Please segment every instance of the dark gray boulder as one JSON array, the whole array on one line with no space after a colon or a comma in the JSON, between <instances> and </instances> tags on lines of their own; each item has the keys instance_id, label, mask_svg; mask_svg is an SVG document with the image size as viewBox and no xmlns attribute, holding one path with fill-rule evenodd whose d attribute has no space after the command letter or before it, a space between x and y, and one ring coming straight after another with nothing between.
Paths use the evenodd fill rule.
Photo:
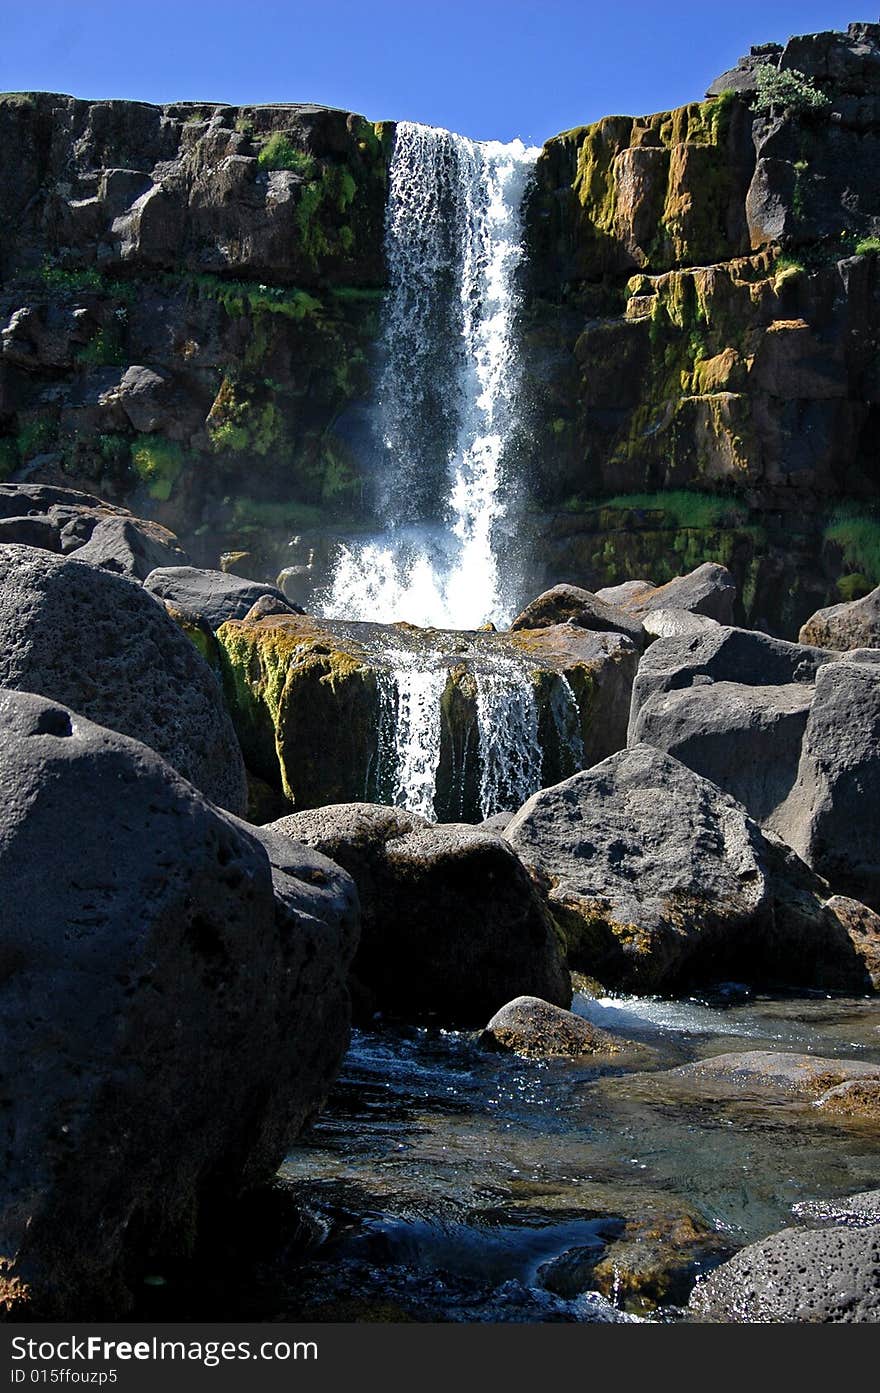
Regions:
<instances>
[{"instance_id":1,"label":"dark gray boulder","mask_svg":"<svg viewBox=\"0 0 880 1393\"><path fill-rule=\"evenodd\" d=\"M653 581L636 579L624 582L617 585L603 588L595 592L596 598L613 605L623 605L630 601L636 600L639 596L655 590L657 588Z\"/></svg>"},{"instance_id":2,"label":"dark gray boulder","mask_svg":"<svg viewBox=\"0 0 880 1393\"><path fill-rule=\"evenodd\" d=\"M799 634L799 642L841 651L860 648L871 649L880 649L880 586L856 601L839 604L817 611L803 625Z\"/></svg>"},{"instance_id":3,"label":"dark gray boulder","mask_svg":"<svg viewBox=\"0 0 880 1393\"><path fill-rule=\"evenodd\" d=\"M590 592L569 584L559 584L544 592L524 608L511 623L511 631L543 629L566 623L585 629L602 632L619 632L631 639L640 652L644 645L644 635L641 623L624 612L616 605L608 604Z\"/></svg>"},{"instance_id":4,"label":"dark gray boulder","mask_svg":"<svg viewBox=\"0 0 880 1393\"><path fill-rule=\"evenodd\" d=\"M0 547L0 686L39 693L68 705L98 723L145 742L216 804L238 814L246 810L244 763L216 675L166 612L138 583L76 560L21 546Z\"/></svg>"},{"instance_id":5,"label":"dark gray boulder","mask_svg":"<svg viewBox=\"0 0 880 1393\"><path fill-rule=\"evenodd\" d=\"M269 584L244 579L234 574L185 566L157 568L145 578L145 589L159 598L185 611L202 617L215 632L227 620L244 619L258 601L266 597L273 602L272 613L295 613L294 608L276 587Z\"/></svg>"},{"instance_id":6,"label":"dark gray boulder","mask_svg":"<svg viewBox=\"0 0 880 1393\"><path fill-rule=\"evenodd\" d=\"M744 981L871 988L864 965L839 919L824 906L828 888L777 838L764 833L733 798L670 756L644 744L619 753L526 801L504 834L548 894L551 911L568 941L570 964L607 984L647 991L677 989L689 983L733 976Z\"/></svg>"},{"instance_id":7,"label":"dark gray boulder","mask_svg":"<svg viewBox=\"0 0 880 1393\"><path fill-rule=\"evenodd\" d=\"M348 1038L347 970L356 934L356 896L348 876L313 855L272 867L263 845L242 824L216 809L150 749L41 696L2 690L0 697L0 904L0 1055L4 1181L0 1210L0 1310L13 1317L71 1320L118 1318L129 1310L144 1277L189 1256L200 1236L228 1218L229 1208L243 1191L270 1180L290 1143L319 1107L342 1060Z\"/></svg>"},{"instance_id":8,"label":"dark gray boulder","mask_svg":"<svg viewBox=\"0 0 880 1393\"><path fill-rule=\"evenodd\" d=\"M774 814L794 787L818 670L836 656L828 651L774 639L761 633L716 624L702 633L657 639L642 659L634 684L627 739L629 744L648 743L671 754L736 798L757 821L776 829Z\"/></svg>"},{"instance_id":9,"label":"dark gray boulder","mask_svg":"<svg viewBox=\"0 0 880 1393\"><path fill-rule=\"evenodd\" d=\"M133 517L128 510L107 503L89 494L48 485L25 482L0 485L0 542L34 546L67 555L77 553L77 559L141 580L157 567L184 564L189 559L172 532L154 521Z\"/></svg>"},{"instance_id":10,"label":"dark gray boulder","mask_svg":"<svg viewBox=\"0 0 880 1393\"><path fill-rule=\"evenodd\" d=\"M668 753L736 798L759 823L768 820L789 794L796 779L801 746L814 693L813 687L802 683L757 687L731 682L714 682L653 694L631 718L627 741L632 744L647 743Z\"/></svg>"},{"instance_id":11,"label":"dark gray boulder","mask_svg":"<svg viewBox=\"0 0 880 1393\"><path fill-rule=\"evenodd\" d=\"M618 601L623 608L640 617L652 610L682 610L708 617L724 625L732 624L737 593L735 580L728 569L716 563L706 562L690 572L650 591L633 589Z\"/></svg>"},{"instance_id":12,"label":"dark gray boulder","mask_svg":"<svg viewBox=\"0 0 880 1393\"><path fill-rule=\"evenodd\" d=\"M815 1230L786 1229L741 1250L697 1285L690 1299L689 1314L697 1321L724 1323L786 1323L880 1322L880 1223L857 1229L836 1228Z\"/></svg>"},{"instance_id":13,"label":"dark gray boulder","mask_svg":"<svg viewBox=\"0 0 880 1393\"><path fill-rule=\"evenodd\" d=\"M279 835L307 843L345 868L357 884L362 912L362 936L352 973L359 986L362 1012L379 1010L409 1017L430 1014L452 1022L475 1023L484 1020L512 997L527 993L568 1008L572 991L550 915L520 861L502 838L477 827L452 824L436 825L401 809L367 804L341 804L293 814L260 829L260 837Z\"/></svg>"},{"instance_id":14,"label":"dark gray boulder","mask_svg":"<svg viewBox=\"0 0 880 1393\"><path fill-rule=\"evenodd\" d=\"M480 1035L480 1042L487 1048L510 1051L525 1057L542 1058L574 1058L597 1055L608 1057L618 1054L622 1044L612 1036L571 1011L532 996L520 996L505 1005L493 1016Z\"/></svg>"},{"instance_id":15,"label":"dark gray boulder","mask_svg":"<svg viewBox=\"0 0 880 1393\"><path fill-rule=\"evenodd\" d=\"M69 542L75 523L69 522L60 531L61 551L74 556L77 560L143 581L156 567L186 562L188 558L172 533L153 521L115 515L93 518L85 542L74 547Z\"/></svg>"},{"instance_id":16,"label":"dark gray boulder","mask_svg":"<svg viewBox=\"0 0 880 1393\"><path fill-rule=\"evenodd\" d=\"M880 663L842 660L826 664L817 675L815 694L805 731L796 781L786 802L774 815L774 825L782 837L838 892L880 909Z\"/></svg>"}]
</instances>

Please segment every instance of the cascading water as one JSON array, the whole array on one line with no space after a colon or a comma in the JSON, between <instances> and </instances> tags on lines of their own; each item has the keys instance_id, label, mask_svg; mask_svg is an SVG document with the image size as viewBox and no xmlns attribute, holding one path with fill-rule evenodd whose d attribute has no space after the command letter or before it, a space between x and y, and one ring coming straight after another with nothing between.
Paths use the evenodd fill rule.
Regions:
<instances>
[{"instance_id":1,"label":"cascading water","mask_svg":"<svg viewBox=\"0 0 880 1393\"><path fill-rule=\"evenodd\" d=\"M451 132L403 122L397 128L391 171L385 242L390 281L380 343L382 366L378 394L378 427L381 443L377 506L387 532L363 547L342 547L331 583L319 603L323 615L472 629L490 620L501 625L510 618L510 587L499 573L496 531L510 503L503 476L503 453L516 426L519 365L515 334L518 268L522 258L521 203L539 150L513 144L477 143Z\"/></svg>"},{"instance_id":2,"label":"cascading water","mask_svg":"<svg viewBox=\"0 0 880 1393\"><path fill-rule=\"evenodd\" d=\"M380 450L375 504L385 531L365 545L341 547L330 586L318 598L318 612L327 617L472 631L490 620L502 627L509 621L515 596L515 565L498 561L498 526L511 505L511 489L504 473L504 453L517 427L520 368L515 331L518 273L523 253L522 201L539 151L514 144L478 143L448 131L402 122L397 128L391 167L385 241L390 283L382 321L376 419ZM380 692L375 787L385 800L434 818L443 735L441 701L449 679L448 659L391 645ZM540 784L542 761L535 694L526 663L475 649L468 659L476 694L475 733L479 758L477 801L483 816L521 804Z\"/></svg>"}]
</instances>

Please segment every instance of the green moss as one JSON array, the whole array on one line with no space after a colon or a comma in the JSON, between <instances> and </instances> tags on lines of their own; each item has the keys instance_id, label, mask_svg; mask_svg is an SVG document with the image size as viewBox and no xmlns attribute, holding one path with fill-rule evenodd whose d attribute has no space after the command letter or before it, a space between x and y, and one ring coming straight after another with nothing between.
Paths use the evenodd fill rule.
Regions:
<instances>
[{"instance_id":1,"label":"green moss","mask_svg":"<svg viewBox=\"0 0 880 1393\"><path fill-rule=\"evenodd\" d=\"M24 462L46 450L55 440L57 432L56 425L51 418L41 417L23 424L16 437L17 453L20 461Z\"/></svg>"},{"instance_id":2,"label":"green moss","mask_svg":"<svg viewBox=\"0 0 880 1393\"><path fill-rule=\"evenodd\" d=\"M150 496L159 501L166 501L170 498L177 480L184 466L184 452L179 444L157 435L141 437L131 445L131 462L139 477L147 486Z\"/></svg>"},{"instance_id":3,"label":"green moss","mask_svg":"<svg viewBox=\"0 0 880 1393\"><path fill-rule=\"evenodd\" d=\"M78 349L75 354L75 360L80 366L89 367L111 366L122 365L125 361L125 353L121 340L121 330L115 326L99 328L88 344Z\"/></svg>"},{"instance_id":4,"label":"green moss","mask_svg":"<svg viewBox=\"0 0 880 1393\"><path fill-rule=\"evenodd\" d=\"M184 283L202 296L218 301L232 318L250 313L278 314L297 321L321 312L323 308L321 301L305 291L297 288L228 279L214 275L200 273L163 279L177 285Z\"/></svg>"},{"instance_id":5,"label":"green moss","mask_svg":"<svg viewBox=\"0 0 880 1393\"><path fill-rule=\"evenodd\" d=\"M880 583L880 516L866 505L856 504L843 504L832 513L824 532L824 541L836 544L841 549L844 564L868 579L872 588Z\"/></svg>"},{"instance_id":6,"label":"green moss","mask_svg":"<svg viewBox=\"0 0 880 1393\"><path fill-rule=\"evenodd\" d=\"M873 588L872 582L864 574L857 572L839 577L836 582L836 587L840 600L844 602L851 602L864 596Z\"/></svg>"},{"instance_id":7,"label":"green moss","mask_svg":"<svg viewBox=\"0 0 880 1393\"><path fill-rule=\"evenodd\" d=\"M579 513L593 509L608 509L616 512L645 511L665 514L676 529L706 529L720 527L741 527L749 515L746 506L729 496L685 490L669 490L660 492L623 494L600 500L569 499L565 506L566 511Z\"/></svg>"},{"instance_id":8,"label":"green moss","mask_svg":"<svg viewBox=\"0 0 880 1393\"><path fill-rule=\"evenodd\" d=\"M325 519L321 509L315 506L294 501L274 501L258 500L246 497L236 497L233 502L233 526L242 532L261 531L268 529L288 529L295 530L317 526Z\"/></svg>"},{"instance_id":9,"label":"green moss","mask_svg":"<svg viewBox=\"0 0 880 1393\"><path fill-rule=\"evenodd\" d=\"M309 180L315 177L316 163L313 157L295 147L284 133L276 132L268 137L257 156L260 169L269 170L293 170Z\"/></svg>"},{"instance_id":10,"label":"green moss","mask_svg":"<svg viewBox=\"0 0 880 1393\"><path fill-rule=\"evenodd\" d=\"M870 255L880 253L880 238L874 236L863 238L855 245L855 253L858 255Z\"/></svg>"}]
</instances>

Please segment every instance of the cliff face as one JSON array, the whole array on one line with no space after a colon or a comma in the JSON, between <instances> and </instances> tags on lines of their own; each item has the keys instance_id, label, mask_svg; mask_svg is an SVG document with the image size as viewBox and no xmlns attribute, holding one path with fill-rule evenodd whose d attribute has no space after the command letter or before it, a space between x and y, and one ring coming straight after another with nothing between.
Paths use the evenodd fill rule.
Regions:
<instances>
[{"instance_id":1,"label":"cliff face","mask_svg":"<svg viewBox=\"0 0 880 1393\"><path fill-rule=\"evenodd\" d=\"M50 94L16 94L0 99L0 308L0 477L26 472L135 502L189 534L205 528L243 541L264 528L313 520L323 508L343 515L359 504L360 482L353 446L358 434L358 407L370 393L366 360L384 280L382 235L391 129L348 113L307 106L236 107L80 101Z\"/></svg>"},{"instance_id":2,"label":"cliff face","mask_svg":"<svg viewBox=\"0 0 880 1393\"><path fill-rule=\"evenodd\" d=\"M878 483L880 282L875 251L856 253L880 228L880 26L858 25L846 35L815 35L744 61L706 102L644 119L610 118L551 140L542 154L530 212L531 294L529 334L544 436L542 487L546 499L669 488L735 488L770 506L784 502L792 487L807 500L832 495L872 496ZM753 116L746 101L753 91L756 60L805 73L830 100L825 110Z\"/></svg>"}]
</instances>

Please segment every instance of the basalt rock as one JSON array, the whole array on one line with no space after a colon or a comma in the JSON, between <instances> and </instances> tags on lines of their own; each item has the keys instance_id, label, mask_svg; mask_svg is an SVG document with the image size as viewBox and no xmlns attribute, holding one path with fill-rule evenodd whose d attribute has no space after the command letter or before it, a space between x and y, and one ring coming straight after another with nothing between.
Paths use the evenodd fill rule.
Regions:
<instances>
[{"instance_id":1,"label":"basalt rock","mask_svg":"<svg viewBox=\"0 0 880 1393\"><path fill-rule=\"evenodd\" d=\"M809 618L800 630L799 642L833 650L872 649L880 648L880 586L859 600L833 606L817 612Z\"/></svg>"},{"instance_id":2,"label":"basalt rock","mask_svg":"<svg viewBox=\"0 0 880 1393\"><path fill-rule=\"evenodd\" d=\"M595 632L568 624L507 634L416 629L408 625L380 625L283 614L226 621L218 630L228 699L250 770L281 791L296 808L393 796L395 784L395 733L401 701L400 693L414 664L424 673L437 675L435 705L422 711L423 733L435 750L436 768L427 770L426 809L441 820L480 819L516 797L507 762L498 763L494 806L485 807L479 695L516 702L529 725L530 749L509 750L504 759L532 760L536 784L564 775L623 746L632 683L638 656L634 645L623 634Z\"/></svg>"},{"instance_id":3,"label":"basalt rock","mask_svg":"<svg viewBox=\"0 0 880 1393\"><path fill-rule=\"evenodd\" d=\"M730 978L757 983L825 984L865 991L871 982L844 926L826 906L827 888L780 840L765 834L732 798L670 756L640 744L531 797L508 826L505 835L547 893L551 910L566 938L571 965L608 985L645 991L678 990L690 983Z\"/></svg>"},{"instance_id":4,"label":"basalt rock","mask_svg":"<svg viewBox=\"0 0 880 1393\"><path fill-rule=\"evenodd\" d=\"M575 586L559 584L531 601L515 618L510 625L511 631L540 629L566 623L589 630L624 633L640 650L644 644L644 634L640 623L621 613L617 606L605 602L597 596Z\"/></svg>"},{"instance_id":5,"label":"basalt rock","mask_svg":"<svg viewBox=\"0 0 880 1393\"><path fill-rule=\"evenodd\" d=\"M735 797L755 819L786 835L776 815L796 782L802 746L815 693L817 672L836 655L825 650L792 644L761 634L717 625L693 636L659 637L643 658L634 685L628 736L629 744L647 743L664 750Z\"/></svg>"},{"instance_id":6,"label":"basalt rock","mask_svg":"<svg viewBox=\"0 0 880 1393\"><path fill-rule=\"evenodd\" d=\"M216 675L165 611L137 582L82 562L25 546L0 546L0 685L22 691L34 691L70 706L92 720L148 744L215 803L236 813L245 812L246 798L243 760Z\"/></svg>"},{"instance_id":7,"label":"basalt rock","mask_svg":"<svg viewBox=\"0 0 880 1393\"><path fill-rule=\"evenodd\" d=\"M621 607L641 618L654 611L678 610L706 617L726 626L733 622L736 585L734 578L726 567L706 562L691 573L680 576L653 590L631 592L617 602Z\"/></svg>"},{"instance_id":8,"label":"basalt rock","mask_svg":"<svg viewBox=\"0 0 880 1393\"><path fill-rule=\"evenodd\" d=\"M292 607L276 587L222 572L182 566L158 568L150 572L145 581L145 589L164 601L202 617L214 632L228 619L242 619L250 613L257 601L267 598L275 602L272 612L281 614L294 612Z\"/></svg>"},{"instance_id":9,"label":"basalt rock","mask_svg":"<svg viewBox=\"0 0 880 1393\"><path fill-rule=\"evenodd\" d=\"M861 1229L786 1229L745 1248L696 1286L688 1311L694 1320L718 1323L784 1323L880 1322L880 1223Z\"/></svg>"},{"instance_id":10,"label":"basalt rock","mask_svg":"<svg viewBox=\"0 0 880 1393\"><path fill-rule=\"evenodd\" d=\"M466 825L433 825L403 809L351 803L295 813L260 830L259 836L304 842L346 869L357 885L362 913L362 940L352 969L363 1014L377 1010L405 1017L430 1015L446 1021L472 1023L484 1019L516 994L534 994L554 1006L569 1007L572 992L551 918L522 864L502 837Z\"/></svg>"},{"instance_id":11,"label":"basalt rock","mask_svg":"<svg viewBox=\"0 0 880 1393\"><path fill-rule=\"evenodd\" d=\"M303 850L274 864L245 825L219 811L147 746L98 726L57 702L27 693L0 692L0 767L5 795L0 813L2 1035L4 1187L0 1213L0 1307L7 1316L58 1320L119 1319L130 1310L146 1278L186 1260L244 1192L271 1180L288 1146L322 1103L349 1040L346 975L357 928L355 891L343 871Z\"/></svg>"},{"instance_id":12,"label":"basalt rock","mask_svg":"<svg viewBox=\"0 0 880 1393\"><path fill-rule=\"evenodd\" d=\"M531 996L521 996L506 1004L494 1015L480 1035L480 1043L488 1048L512 1052L526 1057L541 1058L577 1058L585 1056L614 1056L620 1052L623 1045L610 1034L594 1026L573 1012Z\"/></svg>"},{"instance_id":13,"label":"basalt rock","mask_svg":"<svg viewBox=\"0 0 880 1393\"><path fill-rule=\"evenodd\" d=\"M774 824L782 837L841 894L852 896L880 910L880 722L880 663L847 656L823 666L816 676L816 689L804 735L796 780L786 801L774 815Z\"/></svg>"},{"instance_id":14,"label":"basalt rock","mask_svg":"<svg viewBox=\"0 0 880 1393\"><path fill-rule=\"evenodd\" d=\"M79 491L36 484L0 484L0 542L33 546L68 555L115 572L142 580L158 565L182 564L188 559L173 533L154 521L134 517L126 510Z\"/></svg>"}]
</instances>

